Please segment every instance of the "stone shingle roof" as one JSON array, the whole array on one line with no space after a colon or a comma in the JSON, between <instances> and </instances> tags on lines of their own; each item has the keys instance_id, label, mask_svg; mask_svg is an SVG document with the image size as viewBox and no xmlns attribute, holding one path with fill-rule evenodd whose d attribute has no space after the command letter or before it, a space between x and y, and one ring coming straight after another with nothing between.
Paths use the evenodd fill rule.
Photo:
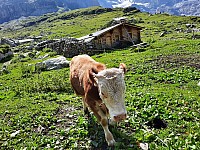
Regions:
<instances>
[{"instance_id":1,"label":"stone shingle roof","mask_svg":"<svg viewBox=\"0 0 200 150\"><path fill-rule=\"evenodd\" d=\"M99 36L106 32L107 32L117 27L122 25L123 23L119 23L119 24L114 25L110 27L104 29L90 34L76 39L80 40L84 40L85 42L89 42L94 39L94 38ZM125 25L131 26L139 29L140 30L143 28L135 25L128 24L123 24Z\"/></svg>"}]
</instances>

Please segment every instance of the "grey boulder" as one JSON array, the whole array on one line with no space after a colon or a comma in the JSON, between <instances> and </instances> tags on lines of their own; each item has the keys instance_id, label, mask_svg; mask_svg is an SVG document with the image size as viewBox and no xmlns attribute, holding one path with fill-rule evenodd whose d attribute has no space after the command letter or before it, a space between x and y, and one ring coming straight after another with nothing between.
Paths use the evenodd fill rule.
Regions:
<instances>
[{"instance_id":1,"label":"grey boulder","mask_svg":"<svg viewBox=\"0 0 200 150\"><path fill-rule=\"evenodd\" d=\"M36 64L35 68L37 69L35 70L54 70L64 68L69 67L69 65L70 61L66 60L67 59L63 56L60 56L56 58L52 58Z\"/></svg>"}]
</instances>

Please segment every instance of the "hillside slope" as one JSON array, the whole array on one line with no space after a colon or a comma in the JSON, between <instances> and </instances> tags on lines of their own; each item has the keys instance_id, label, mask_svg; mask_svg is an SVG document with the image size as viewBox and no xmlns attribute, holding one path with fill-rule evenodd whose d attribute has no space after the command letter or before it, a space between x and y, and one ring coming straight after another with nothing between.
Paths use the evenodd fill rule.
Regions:
<instances>
[{"instance_id":1,"label":"hillside slope","mask_svg":"<svg viewBox=\"0 0 200 150\"><path fill-rule=\"evenodd\" d=\"M58 38L62 38L67 36L76 37L80 37L91 33L106 27L113 19L119 17L126 16L130 23L131 23L143 26L150 26L152 31L158 32L155 34L159 36L159 33L166 31L170 31L168 32L174 34L180 30L182 35L188 35L184 32L190 32L192 30L187 28L186 24L194 24L197 32L199 31L199 27L200 19L199 17L176 16L165 14L160 14L150 15L147 13L143 13L136 9L123 8L110 8L94 7L90 7L92 8L80 9L67 12L50 14L37 17L31 17L17 20L7 23L0 25L0 37L8 37L17 39L26 38L30 35L33 36L45 36L49 39ZM149 22L148 20L152 18L156 20ZM163 29L160 31L156 31L158 28ZM149 28L144 28L143 32L144 31ZM191 30L187 31L186 30Z\"/></svg>"},{"instance_id":2,"label":"hillside slope","mask_svg":"<svg viewBox=\"0 0 200 150\"><path fill-rule=\"evenodd\" d=\"M25 39L31 37L43 36L43 40L58 38L64 38L69 36L80 37L105 27L109 26L114 17L126 16L130 23L143 27L141 34L141 39L151 45L147 47L128 47L124 49L116 49L91 56L97 61L104 63L109 68L118 67L121 62L125 63L127 67L127 72L125 76L126 91L125 102L128 114L127 119L123 122L114 126L109 126L117 143L113 148L107 146L102 127L97 122L93 115L89 116L85 116L82 109L81 97L77 97L71 87L69 77L69 68L64 68L59 70L45 71L39 70L35 67L37 63L52 58L58 57L56 52L48 48L38 50L30 47L34 42L22 44L17 47L13 47L14 56L5 62L0 62L0 102L0 149L108 149L130 149L139 150L145 146L152 150L156 149L160 150L179 149L200 149L200 132L199 128L200 124L199 120L200 104L200 86L197 86L200 79L200 41L192 35L199 35L200 35L200 17L174 16L166 14L156 14L152 15L135 10L117 8L113 9L104 9L100 7L95 7L76 10L59 14L50 14L32 18L17 23L22 28L9 28L0 31L0 37L4 37L18 39ZM191 25L196 26L193 34ZM2 69L7 69L7 72L3 72ZM5 51L1 47L0 51Z\"/></svg>"}]
</instances>

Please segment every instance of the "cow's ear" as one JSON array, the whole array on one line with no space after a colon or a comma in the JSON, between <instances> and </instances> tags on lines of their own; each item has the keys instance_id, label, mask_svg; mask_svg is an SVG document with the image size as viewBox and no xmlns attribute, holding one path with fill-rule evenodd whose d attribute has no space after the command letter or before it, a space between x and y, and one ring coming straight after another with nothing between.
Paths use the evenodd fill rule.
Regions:
<instances>
[{"instance_id":1,"label":"cow's ear","mask_svg":"<svg viewBox=\"0 0 200 150\"><path fill-rule=\"evenodd\" d=\"M124 63L120 63L119 68L120 69L122 70L124 74L127 72L126 65Z\"/></svg>"}]
</instances>

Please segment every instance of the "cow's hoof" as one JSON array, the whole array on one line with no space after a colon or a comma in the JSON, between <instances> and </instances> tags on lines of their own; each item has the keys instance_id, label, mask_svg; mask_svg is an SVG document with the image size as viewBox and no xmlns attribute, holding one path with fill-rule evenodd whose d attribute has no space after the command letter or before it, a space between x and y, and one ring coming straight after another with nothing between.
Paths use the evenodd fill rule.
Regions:
<instances>
[{"instance_id":1,"label":"cow's hoof","mask_svg":"<svg viewBox=\"0 0 200 150\"><path fill-rule=\"evenodd\" d=\"M116 142L115 142L114 138L113 140L108 141L108 146L114 146Z\"/></svg>"},{"instance_id":2,"label":"cow's hoof","mask_svg":"<svg viewBox=\"0 0 200 150\"><path fill-rule=\"evenodd\" d=\"M90 114L89 110L87 109L89 108L85 108L84 111L84 115L85 115L89 116Z\"/></svg>"}]
</instances>

